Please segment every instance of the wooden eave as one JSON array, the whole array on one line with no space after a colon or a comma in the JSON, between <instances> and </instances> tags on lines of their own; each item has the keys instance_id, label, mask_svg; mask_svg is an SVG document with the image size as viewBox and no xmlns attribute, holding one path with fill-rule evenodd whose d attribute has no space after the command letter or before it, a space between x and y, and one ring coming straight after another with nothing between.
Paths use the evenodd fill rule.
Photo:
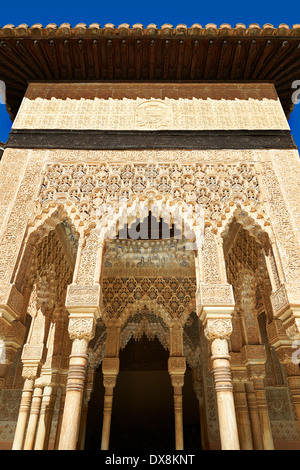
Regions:
<instances>
[{"instance_id":1,"label":"wooden eave","mask_svg":"<svg viewBox=\"0 0 300 470\"><path fill-rule=\"evenodd\" d=\"M287 118L294 107L291 98L293 92L292 83L299 79L300 63L300 25L289 26L281 23L277 28L269 24L262 26L253 23L248 27L240 23L233 28L226 23L218 27L212 23L203 27L197 23L189 28L182 24L175 27L167 23L159 28L152 23L145 28L139 24L131 26L124 24L117 28L110 23L102 27L95 23L89 26L80 23L73 28L68 24L43 26L38 23L30 27L24 24L17 26L7 25L0 29L0 79L5 81L7 106L12 119L15 117L29 82L40 81L189 81L229 82L258 81L272 82L275 86Z\"/></svg>"}]
</instances>

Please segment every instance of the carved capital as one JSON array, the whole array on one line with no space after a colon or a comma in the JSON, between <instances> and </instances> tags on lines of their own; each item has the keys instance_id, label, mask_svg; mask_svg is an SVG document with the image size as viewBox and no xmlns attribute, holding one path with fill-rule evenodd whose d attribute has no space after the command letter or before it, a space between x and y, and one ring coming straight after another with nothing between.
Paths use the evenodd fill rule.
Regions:
<instances>
[{"instance_id":1,"label":"carved capital","mask_svg":"<svg viewBox=\"0 0 300 470\"><path fill-rule=\"evenodd\" d=\"M94 317L70 317L69 319L68 330L71 340L75 340L75 339L88 341L92 339L95 333L95 321Z\"/></svg>"},{"instance_id":2,"label":"carved capital","mask_svg":"<svg viewBox=\"0 0 300 470\"><path fill-rule=\"evenodd\" d=\"M115 387L118 373L119 373L119 362L120 364L119 358L104 358L102 362L103 382L104 387L111 388Z\"/></svg>"},{"instance_id":3,"label":"carved capital","mask_svg":"<svg viewBox=\"0 0 300 470\"><path fill-rule=\"evenodd\" d=\"M22 371L22 377L26 380L32 381L35 380L39 372L39 367L37 366L24 365Z\"/></svg>"},{"instance_id":4,"label":"carved capital","mask_svg":"<svg viewBox=\"0 0 300 470\"><path fill-rule=\"evenodd\" d=\"M184 383L184 376L186 369L186 361L185 357L170 357L168 361L168 370L171 377L171 382L173 387L183 387Z\"/></svg>"},{"instance_id":5,"label":"carved capital","mask_svg":"<svg viewBox=\"0 0 300 470\"><path fill-rule=\"evenodd\" d=\"M218 318L214 319L207 319L204 331L204 333L206 337L209 341L213 341L217 339L223 340L225 339L229 339L231 334L232 334L233 329L232 328L232 323L231 319L227 318L228 319L222 318Z\"/></svg>"},{"instance_id":6,"label":"carved capital","mask_svg":"<svg viewBox=\"0 0 300 470\"><path fill-rule=\"evenodd\" d=\"M264 364L249 364L251 365L247 365L247 371L249 376L253 383L254 387L255 391L256 390L264 388L265 372L265 368Z\"/></svg>"}]
</instances>

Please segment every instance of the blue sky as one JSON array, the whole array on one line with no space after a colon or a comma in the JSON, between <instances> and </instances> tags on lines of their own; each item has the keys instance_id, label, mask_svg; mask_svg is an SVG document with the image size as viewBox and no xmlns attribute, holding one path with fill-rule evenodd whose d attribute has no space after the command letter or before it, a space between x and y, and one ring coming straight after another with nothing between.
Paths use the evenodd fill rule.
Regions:
<instances>
[{"instance_id":1,"label":"blue sky","mask_svg":"<svg viewBox=\"0 0 300 470\"><path fill-rule=\"evenodd\" d=\"M0 8L0 27L10 23L16 26L24 22L30 26L36 23L40 23L44 26L50 23L55 23L59 25L65 22L69 23L73 26L82 22L88 25L95 22L103 26L107 23L112 23L118 26L123 23L133 24L141 23L145 26L153 22L159 27L166 22L175 26L181 23L185 23L188 27L195 23L199 23L203 26L211 22L219 26L223 23L228 23L234 26L238 23L243 23L247 26L252 23L258 23L261 27L266 23L271 23L276 27L283 22L290 26L300 23L300 12L299 3L294 1L277 2L273 0L253 0L246 2L225 0L201 1L176 1L152 0L147 2L126 0L104 1L71 1L53 0L49 3L38 0L17 1L2 1ZM289 122L296 144L300 147L300 104L295 106ZM6 141L11 127L11 122L4 105L0 105L0 141Z\"/></svg>"}]
</instances>

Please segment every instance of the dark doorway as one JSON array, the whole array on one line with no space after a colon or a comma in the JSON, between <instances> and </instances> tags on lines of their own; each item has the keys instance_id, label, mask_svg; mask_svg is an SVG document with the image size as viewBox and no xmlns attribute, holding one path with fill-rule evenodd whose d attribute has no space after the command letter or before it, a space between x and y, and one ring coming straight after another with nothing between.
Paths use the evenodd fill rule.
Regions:
<instances>
[{"instance_id":1,"label":"dark doorway","mask_svg":"<svg viewBox=\"0 0 300 470\"><path fill-rule=\"evenodd\" d=\"M157 338L150 341L143 335L139 341L131 339L126 347L120 354L120 369L114 393L110 442L110 450L123 452L128 451L144 452L175 451L174 411L173 404L173 390L168 370L168 364L169 352L164 349ZM101 366L96 372L95 385L90 402L87 421L87 426L85 450L99 450L101 446L101 439L104 389L102 381ZM191 375L189 369L186 374L183 405L184 409L184 434L186 450L200 450L201 443L200 438L199 409L197 400L192 389Z\"/></svg>"}]
</instances>

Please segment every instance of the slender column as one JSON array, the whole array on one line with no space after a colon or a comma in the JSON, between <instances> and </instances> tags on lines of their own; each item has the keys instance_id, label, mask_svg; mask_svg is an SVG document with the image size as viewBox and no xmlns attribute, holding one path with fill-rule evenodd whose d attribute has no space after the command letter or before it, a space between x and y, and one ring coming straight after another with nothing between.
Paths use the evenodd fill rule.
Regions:
<instances>
[{"instance_id":1,"label":"slender column","mask_svg":"<svg viewBox=\"0 0 300 470\"><path fill-rule=\"evenodd\" d=\"M110 435L111 421L112 412L113 396L113 391L116 384L117 377L119 370L119 358L107 357L103 359L102 366L103 378L103 382L105 389L103 419L102 431L101 450L108 450L109 448Z\"/></svg>"},{"instance_id":2,"label":"slender column","mask_svg":"<svg viewBox=\"0 0 300 470\"><path fill-rule=\"evenodd\" d=\"M168 370L170 375L174 393L173 397L174 401L175 436L175 446L176 450L184 450L183 419L182 390L184 383L184 376L186 369L186 361L183 350L183 327L179 324L173 324L170 328L170 356L168 362Z\"/></svg>"},{"instance_id":3,"label":"slender column","mask_svg":"<svg viewBox=\"0 0 300 470\"><path fill-rule=\"evenodd\" d=\"M86 433L87 419L89 402L94 386L94 375L95 371L94 367L89 367L87 373L87 377L86 381L84 397L83 402L81 418L79 436L77 450L84 450L85 441Z\"/></svg>"},{"instance_id":4,"label":"slender column","mask_svg":"<svg viewBox=\"0 0 300 470\"><path fill-rule=\"evenodd\" d=\"M239 437L240 447L241 450L253 450L252 434L251 430L251 426L248 407L247 398L244 380L240 380L240 377L236 377L236 373L233 373L233 385L235 406Z\"/></svg>"},{"instance_id":5,"label":"slender column","mask_svg":"<svg viewBox=\"0 0 300 470\"><path fill-rule=\"evenodd\" d=\"M45 359L46 349L40 338L39 342L34 340L35 330L37 327L36 317L33 318L28 338L28 342L23 346L22 357L23 366L22 375L25 379L16 430L12 450L23 450L23 445L25 445L27 449L32 449L33 442L36 430L36 425L39 414L40 399L39 397L40 389L35 382L40 372L41 366ZM36 386L35 395L33 398L33 393ZM25 436L26 426L27 428L26 440Z\"/></svg>"},{"instance_id":6,"label":"slender column","mask_svg":"<svg viewBox=\"0 0 300 470\"><path fill-rule=\"evenodd\" d=\"M37 450L42 450L47 449L49 440L50 432L51 425L54 408L54 402L55 396L53 390L53 388L49 386L45 386L43 393L39 420L36 438L34 449Z\"/></svg>"},{"instance_id":7,"label":"slender column","mask_svg":"<svg viewBox=\"0 0 300 470\"><path fill-rule=\"evenodd\" d=\"M263 445L264 450L274 450L274 446L272 433L268 410L266 393L264 385L265 372L265 368L264 364L255 364L248 366L249 370L249 374L253 384L256 400L258 413L261 426L262 437Z\"/></svg>"},{"instance_id":8,"label":"slender column","mask_svg":"<svg viewBox=\"0 0 300 470\"><path fill-rule=\"evenodd\" d=\"M208 340L211 341L212 363L217 399L221 444L222 450L240 450L233 394L233 389L230 364L230 357L228 345L228 339L232 332L231 319L226 318L212 319L206 320L205 330L205 334Z\"/></svg>"},{"instance_id":9,"label":"slender column","mask_svg":"<svg viewBox=\"0 0 300 470\"><path fill-rule=\"evenodd\" d=\"M253 450L263 450L264 446L263 445L262 433L260 420L257 405L256 396L253 388L253 384L249 381L246 385L247 401L252 434L253 444Z\"/></svg>"},{"instance_id":10,"label":"slender column","mask_svg":"<svg viewBox=\"0 0 300 470\"><path fill-rule=\"evenodd\" d=\"M25 380L23 388L18 418L13 443L12 450L22 450L24 441L26 428L30 409L33 392L34 386L34 377L29 378L30 374ZM24 377L24 370L23 375Z\"/></svg>"},{"instance_id":11,"label":"slender column","mask_svg":"<svg viewBox=\"0 0 300 470\"><path fill-rule=\"evenodd\" d=\"M35 383L34 391L32 399L31 407L26 436L24 447L24 450L32 450L34 446L35 437L36 433L37 425L39 417L41 405L43 390L43 386L39 384L37 379Z\"/></svg>"},{"instance_id":12,"label":"slender column","mask_svg":"<svg viewBox=\"0 0 300 470\"><path fill-rule=\"evenodd\" d=\"M107 325L107 331L105 351L105 357L102 362L103 383L105 388L103 418L102 431L101 450L109 450L110 433L113 398L113 393L119 371L119 360L120 336L120 327L117 325Z\"/></svg>"},{"instance_id":13,"label":"slender column","mask_svg":"<svg viewBox=\"0 0 300 470\"><path fill-rule=\"evenodd\" d=\"M95 322L94 315L81 315L75 316L69 318L69 334L72 341L72 348L70 357L69 368L66 390L66 394L59 446L59 450L76 450L79 430L83 393L87 367L87 354L88 344L90 340L94 335L95 327Z\"/></svg>"},{"instance_id":14,"label":"slender column","mask_svg":"<svg viewBox=\"0 0 300 470\"><path fill-rule=\"evenodd\" d=\"M109 387L107 383L106 382L105 391L104 401L103 416L102 434L101 445L101 450L109 450L110 433L111 421L112 408L113 398L113 386Z\"/></svg>"},{"instance_id":15,"label":"slender column","mask_svg":"<svg viewBox=\"0 0 300 470\"><path fill-rule=\"evenodd\" d=\"M174 393L174 407L175 429L175 446L176 450L184 450L183 420L182 389L184 382L184 376L186 369L186 361L185 357L170 357L168 363L168 370L171 377L171 382L173 387Z\"/></svg>"}]
</instances>

